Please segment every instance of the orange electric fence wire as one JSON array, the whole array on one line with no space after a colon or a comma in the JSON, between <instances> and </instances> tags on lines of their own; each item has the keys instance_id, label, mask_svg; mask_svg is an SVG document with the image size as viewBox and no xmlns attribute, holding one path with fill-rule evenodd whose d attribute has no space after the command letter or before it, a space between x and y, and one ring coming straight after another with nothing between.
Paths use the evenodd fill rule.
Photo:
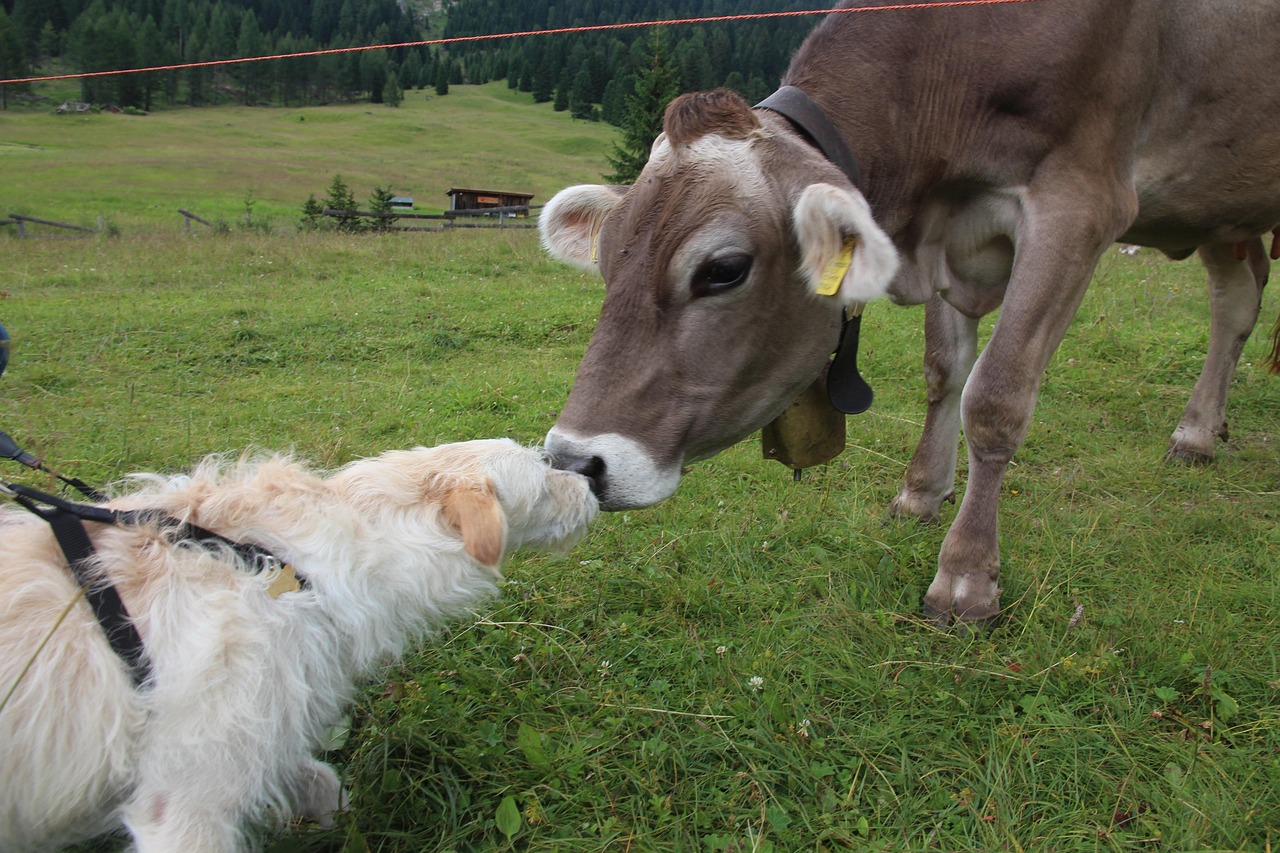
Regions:
<instances>
[{"instance_id":1,"label":"orange electric fence wire","mask_svg":"<svg viewBox=\"0 0 1280 853\"><path fill-rule=\"evenodd\" d=\"M390 44L335 48L262 56L215 60L140 68L6 79L0 81L0 85L75 79L220 66L253 62L410 47L445 45L534 36L592 32L662 26L715 23L817 15L881 11L899 11L997 5L1034 2L1039 0L939 0L935 2L900 3L880 6L860 6L844 8L769 12L596 25L423 40Z\"/></svg>"}]
</instances>

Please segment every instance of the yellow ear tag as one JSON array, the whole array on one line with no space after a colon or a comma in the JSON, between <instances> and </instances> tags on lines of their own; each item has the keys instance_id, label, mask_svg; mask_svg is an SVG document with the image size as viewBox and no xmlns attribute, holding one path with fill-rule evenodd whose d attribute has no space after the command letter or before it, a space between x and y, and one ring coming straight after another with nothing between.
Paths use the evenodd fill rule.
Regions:
<instances>
[{"instance_id":1,"label":"yellow ear tag","mask_svg":"<svg viewBox=\"0 0 1280 853\"><path fill-rule=\"evenodd\" d=\"M298 591L302 588L294 570L290 564L286 563L281 566L277 575L268 588L268 595L274 599L285 593Z\"/></svg>"},{"instance_id":2,"label":"yellow ear tag","mask_svg":"<svg viewBox=\"0 0 1280 853\"><path fill-rule=\"evenodd\" d=\"M593 229L591 236L592 242L590 259L593 264L598 265L599 263L599 229Z\"/></svg>"},{"instance_id":3,"label":"yellow ear tag","mask_svg":"<svg viewBox=\"0 0 1280 853\"><path fill-rule=\"evenodd\" d=\"M853 253L858 238L846 235L839 253L827 266L822 274L816 291L818 295L827 296L833 296L837 293L844 278L852 264Z\"/></svg>"}]
</instances>

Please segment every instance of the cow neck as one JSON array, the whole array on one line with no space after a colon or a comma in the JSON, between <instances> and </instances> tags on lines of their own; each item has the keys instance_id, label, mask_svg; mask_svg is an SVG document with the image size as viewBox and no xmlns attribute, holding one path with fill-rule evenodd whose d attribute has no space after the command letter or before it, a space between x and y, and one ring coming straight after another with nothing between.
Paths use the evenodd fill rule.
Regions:
<instances>
[{"instance_id":1,"label":"cow neck","mask_svg":"<svg viewBox=\"0 0 1280 853\"><path fill-rule=\"evenodd\" d=\"M798 87L784 86L756 105L756 109L768 109L785 117L804 138L820 150L828 160L845 174L855 189L860 187L860 173L856 156L825 112ZM857 364L857 354L860 336L861 306L845 309L839 342L825 375L829 403L837 410L846 414L861 414L873 404L873 390L860 374Z\"/></svg>"},{"instance_id":2,"label":"cow neck","mask_svg":"<svg viewBox=\"0 0 1280 853\"><path fill-rule=\"evenodd\" d=\"M848 144L825 112L802 90L793 86L783 86L756 105L755 109L767 109L777 113L788 119L801 135L822 152L827 159L847 176L855 188L860 187L860 173L857 158Z\"/></svg>"}]
</instances>

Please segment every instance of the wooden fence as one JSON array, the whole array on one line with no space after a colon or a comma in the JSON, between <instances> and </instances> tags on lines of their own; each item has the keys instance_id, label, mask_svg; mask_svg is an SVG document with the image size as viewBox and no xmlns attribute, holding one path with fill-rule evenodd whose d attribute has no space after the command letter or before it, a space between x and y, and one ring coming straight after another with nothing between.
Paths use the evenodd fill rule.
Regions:
<instances>
[{"instance_id":1,"label":"wooden fence","mask_svg":"<svg viewBox=\"0 0 1280 853\"><path fill-rule=\"evenodd\" d=\"M453 228L536 228L535 212L541 209L541 205L521 205L467 210L452 210L439 214L419 214L396 212L379 212L323 208L322 214L335 218L368 218L383 221L374 228L387 231L441 231ZM442 221L442 225L396 225L391 223L398 220L425 220ZM460 219L485 220L459 222Z\"/></svg>"},{"instance_id":2,"label":"wooden fence","mask_svg":"<svg viewBox=\"0 0 1280 853\"><path fill-rule=\"evenodd\" d=\"M468 210L452 210L439 214L418 214L412 213L325 209L321 212L328 217L365 218L382 220L374 229L386 231L440 231L453 228L536 228L536 214L542 205L522 205ZM60 237L67 238L102 233L105 229L103 217L99 216L96 228L64 223L18 214L8 214L6 218L0 215L0 226L15 225L17 229L16 237ZM212 228L215 224L187 209L177 209L183 218L185 232L190 232L193 221ZM52 234L28 233L28 223L76 232L75 234ZM441 222L441 225L404 225L392 224L400 220L420 221L427 220Z\"/></svg>"},{"instance_id":3,"label":"wooden fence","mask_svg":"<svg viewBox=\"0 0 1280 853\"><path fill-rule=\"evenodd\" d=\"M0 225L8 225L12 224L17 226L17 236L23 238L37 236L45 236L74 237L79 235L51 235L29 234L26 227L29 223L90 234L101 233L104 229L103 217L98 217L97 229L78 225L63 223L17 214L8 214L7 219L0 219Z\"/></svg>"},{"instance_id":4,"label":"wooden fence","mask_svg":"<svg viewBox=\"0 0 1280 853\"><path fill-rule=\"evenodd\" d=\"M178 209L178 211L184 218L184 229L187 233L191 231L191 223L193 220L208 227L214 227L213 223L186 209Z\"/></svg>"}]
</instances>

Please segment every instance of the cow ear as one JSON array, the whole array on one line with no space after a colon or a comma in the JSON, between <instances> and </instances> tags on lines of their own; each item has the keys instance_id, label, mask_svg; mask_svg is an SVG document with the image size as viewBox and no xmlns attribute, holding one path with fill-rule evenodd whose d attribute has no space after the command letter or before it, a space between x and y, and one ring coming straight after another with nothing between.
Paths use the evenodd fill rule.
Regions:
<instances>
[{"instance_id":1,"label":"cow ear","mask_svg":"<svg viewBox=\"0 0 1280 853\"><path fill-rule=\"evenodd\" d=\"M594 185L578 185L561 190L547 203L540 214L538 226L543 246L552 257L590 272L598 272L598 248L596 244L601 224L626 191L625 187Z\"/></svg>"},{"instance_id":2,"label":"cow ear","mask_svg":"<svg viewBox=\"0 0 1280 853\"><path fill-rule=\"evenodd\" d=\"M794 208L793 225L801 252L800 271L815 292L824 296L835 296L843 306L855 302L866 302L884 295L898 267L898 256L891 241L875 222L865 199L858 191L818 182L805 188Z\"/></svg>"},{"instance_id":3,"label":"cow ear","mask_svg":"<svg viewBox=\"0 0 1280 853\"><path fill-rule=\"evenodd\" d=\"M444 518L461 536L465 552L484 567L496 573L501 563L506 544L507 528L505 515L497 498L493 484L487 480L481 484L466 482L451 485L443 495L441 501Z\"/></svg>"}]
</instances>

